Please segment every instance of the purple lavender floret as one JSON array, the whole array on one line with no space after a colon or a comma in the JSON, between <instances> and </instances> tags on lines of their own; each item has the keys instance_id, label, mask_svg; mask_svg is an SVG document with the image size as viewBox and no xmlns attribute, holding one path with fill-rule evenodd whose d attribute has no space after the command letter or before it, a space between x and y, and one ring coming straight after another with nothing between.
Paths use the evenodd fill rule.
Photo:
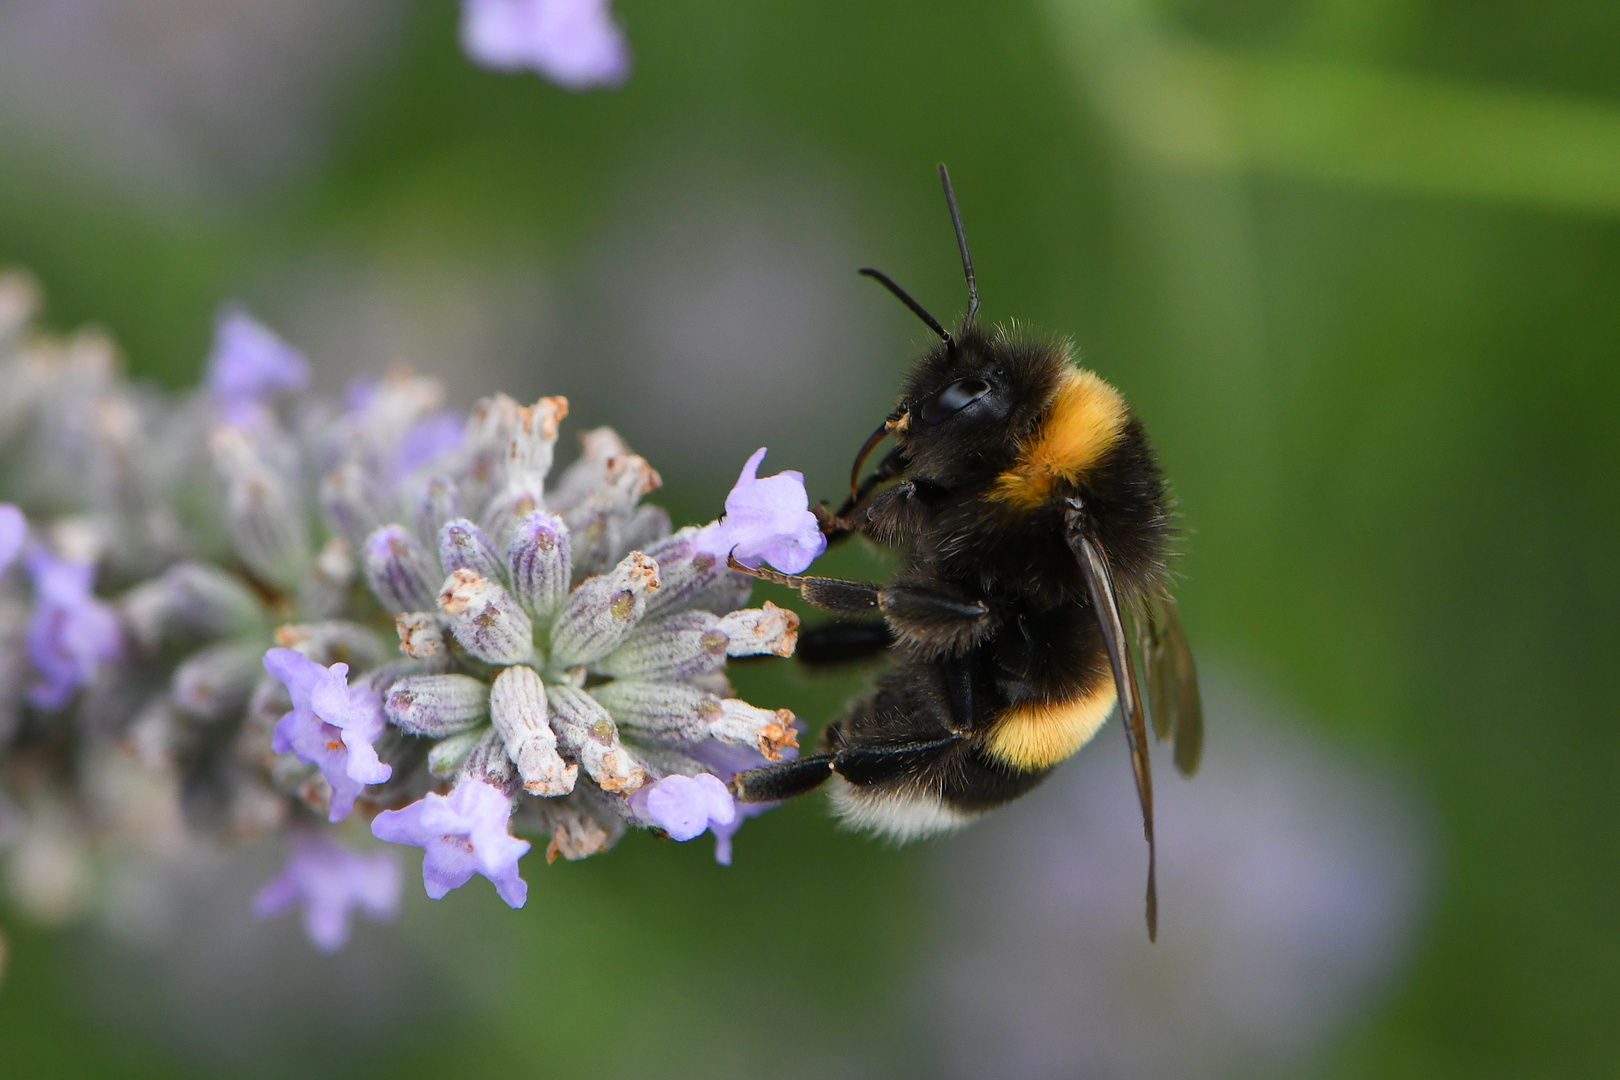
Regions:
<instances>
[{"instance_id":1,"label":"purple lavender floret","mask_svg":"<svg viewBox=\"0 0 1620 1080\"><path fill-rule=\"evenodd\" d=\"M464 0L461 28L461 42L469 58L479 65L499 71L532 70L566 89L576 90L619 85L629 75L630 55L622 32L611 16L608 0Z\"/></svg>"},{"instance_id":2,"label":"purple lavender floret","mask_svg":"<svg viewBox=\"0 0 1620 1080\"><path fill-rule=\"evenodd\" d=\"M39 678L29 691L29 698L35 706L49 710L63 708L78 688L90 682L99 668L122 654L122 638L117 618L112 608L95 597L91 589L96 571L93 564L60 558L43 548L35 548L27 555L27 565L34 584L35 601L27 638L29 658Z\"/></svg>"},{"instance_id":3,"label":"purple lavender floret","mask_svg":"<svg viewBox=\"0 0 1620 1080\"><path fill-rule=\"evenodd\" d=\"M756 475L767 449L762 448L749 458L735 486L727 496L724 517L699 531L695 546L723 560L731 553L743 564L756 568L762 560L787 574L801 573L826 550L827 541L811 511L801 472L787 471L760 480Z\"/></svg>"},{"instance_id":4,"label":"purple lavender floret","mask_svg":"<svg viewBox=\"0 0 1620 1080\"><path fill-rule=\"evenodd\" d=\"M521 908L526 901L527 885L519 875L518 860L531 849L529 843L509 835L510 797L496 787L480 781L468 780L458 785L448 797L432 793L400 810L382 812L372 821L373 834L384 841L418 846L424 849L423 880L428 897L439 899L468 882L475 872L493 882L501 899L514 908Z\"/></svg>"},{"instance_id":5,"label":"purple lavender floret","mask_svg":"<svg viewBox=\"0 0 1620 1080\"><path fill-rule=\"evenodd\" d=\"M286 685L295 708L283 716L274 729L272 746L276 753L294 753L301 762L316 764L332 789L329 820L339 822L351 813L355 799L364 786L388 781L393 767L379 760L373 744L387 729L380 696L366 686L347 686L348 664L338 663L326 668L290 649L274 648L265 653L264 668Z\"/></svg>"},{"instance_id":6,"label":"purple lavender floret","mask_svg":"<svg viewBox=\"0 0 1620 1080\"><path fill-rule=\"evenodd\" d=\"M321 837L307 834L299 839L282 871L264 885L253 901L253 912L260 918L274 917L302 903L306 933L317 948L330 953L341 949L349 937L350 910L358 907L377 921L391 921L397 913L402 881L398 862L385 850L362 855Z\"/></svg>"},{"instance_id":7,"label":"purple lavender floret","mask_svg":"<svg viewBox=\"0 0 1620 1080\"><path fill-rule=\"evenodd\" d=\"M0 574L5 574L20 553L27 536L27 524L23 513L13 504L0 504Z\"/></svg>"},{"instance_id":8,"label":"purple lavender floret","mask_svg":"<svg viewBox=\"0 0 1620 1080\"><path fill-rule=\"evenodd\" d=\"M738 773L773 763L756 749L710 740L691 748L688 753L708 767L722 783L729 785ZM759 816L779 806L779 802L735 804L736 814L730 823L710 822L710 830L715 838L715 861L724 867L732 864L732 838L747 819ZM780 759L784 761L795 760L799 753L797 747L787 746L780 749ZM804 725L796 721L795 727L802 730Z\"/></svg>"},{"instance_id":9,"label":"purple lavender floret","mask_svg":"<svg viewBox=\"0 0 1620 1080\"><path fill-rule=\"evenodd\" d=\"M730 838L740 825L742 817L725 783L710 773L701 773L694 777L675 774L643 787L629 797L630 808L638 817L663 829L672 839L683 842L691 840L712 829L717 837L716 861L730 866Z\"/></svg>"},{"instance_id":10,"label":"purple lavender floret","mask_svg":"<svg viewBox=\"0 0 1620 1080\"><path fill-rule=\"evenodd\" d=\"M465 420L450 412L441 412L419 420L402 435L395 454L393 469L395 478L405 477L419 469L432 464L461 445L465 428Z\"/></svg>"},{"instance_id":11,"label":"purple lavender floret","mask_svg":"<svg viewBox=\"0 0 1620 1080\"><path fill-rule=\"evenodd\" d=\"M223 308L216 319L214 346L207 365L206 380L210 393L229 422L241 422L257 413L269 399L279 392L297 392L306 388L310 380L310 368L304 356L250 316L242 306L232 304Z\"/></svg>"}]
</instances>

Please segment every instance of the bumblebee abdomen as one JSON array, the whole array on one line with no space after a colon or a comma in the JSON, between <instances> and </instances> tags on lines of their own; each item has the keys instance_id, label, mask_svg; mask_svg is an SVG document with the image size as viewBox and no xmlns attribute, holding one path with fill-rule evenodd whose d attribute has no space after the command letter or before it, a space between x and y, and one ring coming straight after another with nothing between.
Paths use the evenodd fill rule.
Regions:
<instances>
[{"instance_id":1,"label":"bumblebee abdomen","mask_svg":"<svg viewBox=\"0 0 1620 1080\"><path fill-rule=\"evenodd\" d=\"M1064 700L1023 702L1006 708L988 727L981 745L982 752L991 759L1017 771L1045 771L1073 755L1093 737L1107 719L1116 701L1116 690L1111 675L1099 680L1084 691Z\"/></svg>"}]
</instances>

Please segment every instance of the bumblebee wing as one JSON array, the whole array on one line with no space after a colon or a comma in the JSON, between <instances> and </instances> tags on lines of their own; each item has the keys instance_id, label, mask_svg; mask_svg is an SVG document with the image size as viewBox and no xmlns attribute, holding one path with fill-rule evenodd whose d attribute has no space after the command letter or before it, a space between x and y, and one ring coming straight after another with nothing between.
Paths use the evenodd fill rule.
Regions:
<instances>
[{"instance_id":1,"label":"bumblebee wing","mask_svg":"<svg viewBox=\"0 0 1620 1080\"><path fill-rule=\"evenodd\" d=\"M1156 737L1173 745L1175 766L1183 775L1192 776L1200 764L1203 746L1203 716L1195 664L1182 627L1175 601L1167 595L1151 595L1143 605L1144 611L1134 620L1139 650L1142 657L1149 712Z\"/></svg>"},{"instance_id":2,"label":"bumblebee wing","mask_svg":"<svg viewBox=\"0 0 1620 1080\"><path fill-rule=\"evenodd\" d=\"M1156 849L1154 836L1152 782L1145 722L1130 643L1125 631L1110 569L1101 550L1084 532L1083 512L1074 507L1069 514L1067 537L1079 565L1093 608L1097 614L1117 690L1120 713L1127 738L1149 852L1149 870L1146 897L1146 915L1150 939L1156 938L1157 899L1156 894Z\"/></svg>"}]
</instances>

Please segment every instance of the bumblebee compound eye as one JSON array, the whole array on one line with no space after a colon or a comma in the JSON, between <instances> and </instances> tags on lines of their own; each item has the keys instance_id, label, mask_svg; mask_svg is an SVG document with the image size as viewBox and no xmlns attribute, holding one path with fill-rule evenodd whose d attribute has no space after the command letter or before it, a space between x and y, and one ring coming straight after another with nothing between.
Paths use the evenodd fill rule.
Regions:
<instances>
[{"instance_id":1,"label":"bumblebee compound eye","mask_svg":"<svg viewBox=\"0 0 1620 1080\"><path fill-rule=\"evenodd\" d=\"M969 378L956 381L923 406L919 418L922 426L932 426L942 422L977 401L990 391L991 387L984 379Z\"/></svg>"}]
</instances>

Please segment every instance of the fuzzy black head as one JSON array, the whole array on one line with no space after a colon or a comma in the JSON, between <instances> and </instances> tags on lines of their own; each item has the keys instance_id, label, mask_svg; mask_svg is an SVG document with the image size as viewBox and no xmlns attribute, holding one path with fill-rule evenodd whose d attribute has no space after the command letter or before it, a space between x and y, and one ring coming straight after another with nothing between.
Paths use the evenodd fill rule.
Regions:
<instances>
[{"instance_id":1,"label":"fuzzy black head","mask_svg":"<svg viewBox=\"0 0 1620 1080\"><path fill-rule=\"evenodd\" d=\"M886 426L915 481L953 489L977 487L988 482L1011 465L1021 442L1032 430L1056 392L1067 362L1062 348L1049 342L1020 341L999 330L991 336L968 324L949 344L942 343L917 359L905 381L901 401Z\"/></svg>"}]
</instances>

